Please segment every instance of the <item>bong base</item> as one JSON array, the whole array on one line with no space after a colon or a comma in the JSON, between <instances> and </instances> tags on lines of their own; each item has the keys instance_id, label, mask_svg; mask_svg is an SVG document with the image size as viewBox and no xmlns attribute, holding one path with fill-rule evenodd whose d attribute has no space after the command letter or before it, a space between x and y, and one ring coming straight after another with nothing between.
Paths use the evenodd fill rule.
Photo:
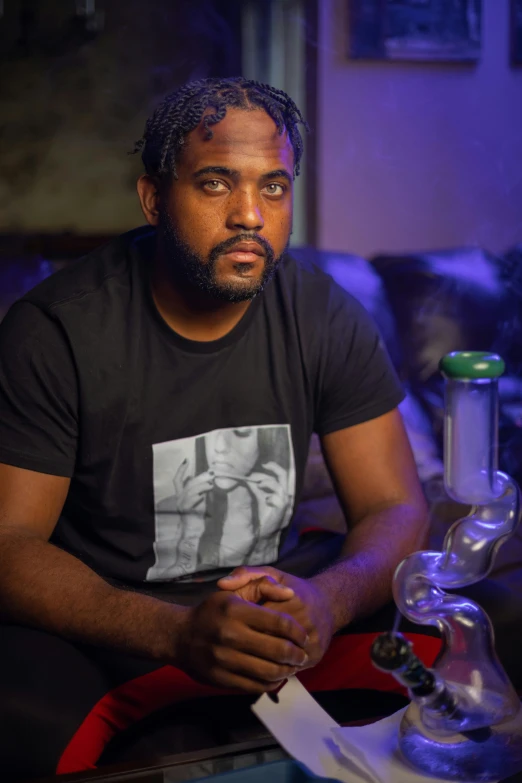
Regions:
<instances>
[{"instance_id":1,"label":"bong base","mask_svg":"<svg viewBox=\"0 0 522 783\"><path fill-rule=\"evenodd\" d=\"M442 738L425 729L421 722L417 705L412 703L405 714L401 725L399 746L403 754L410 764L432 776L443 778L450 780L481 782L501 780L522 770L522 708L515 718L505 723L468 733L467 735L457 734Z\"/></svg>"}]
</instances>

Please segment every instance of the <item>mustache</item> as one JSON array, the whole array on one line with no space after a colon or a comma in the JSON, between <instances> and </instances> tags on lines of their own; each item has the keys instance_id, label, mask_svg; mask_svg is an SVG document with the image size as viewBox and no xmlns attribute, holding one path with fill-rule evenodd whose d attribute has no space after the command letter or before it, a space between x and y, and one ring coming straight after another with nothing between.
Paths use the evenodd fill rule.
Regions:
<instances>
[{"instance_id":1,"label":"mustache","mask_svg":"<svg viewBox=\"0 0 522 783\"><path fill-rule=\"evenodd\" d=\"M274 259L275 253L270 243L263 237L257 234L245 233L241 233L222 242L215 246L210 252L209 261L215 261L221 254L226 253L233 249L234 246L243 242L255 242L261 246L265 252L266 259L269 263Z\"/></svg>"}]
</instances>

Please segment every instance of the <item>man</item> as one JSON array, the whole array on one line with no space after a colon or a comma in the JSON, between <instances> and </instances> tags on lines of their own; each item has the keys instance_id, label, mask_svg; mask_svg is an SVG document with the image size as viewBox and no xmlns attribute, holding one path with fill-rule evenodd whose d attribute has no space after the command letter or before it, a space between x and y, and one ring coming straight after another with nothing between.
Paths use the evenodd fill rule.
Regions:
<instances>
[{"instance_id":1,"label":"man","mask_svg":"<svg viewBox=\"0 0 522 783\"><path fill-rule=\"evenodd\" d=\"M242 79L192 82L164 100L148 122L140 148L146 172L138 181L138 195L149 228L132 231L44 282L11 308L0 329L0 597L4 624L1 645L3 767L22 778L94 766L107 740L119 728L174 700L223 690L256 694L276 688L289 676L306 668L308 688L316 687L332 635L389 601L392 574L400 559L420 546L426 530L426 509L397 407L403 395L377 331L363 308L317 268L297 265L286 253L292 222L292 193L302 154L301 113L287 95L270 87ZM299 546L289 521L300 493L310 437L314 429L318 435L350 528L338 557L299 566Z\"/></svg>"}]
</instances>

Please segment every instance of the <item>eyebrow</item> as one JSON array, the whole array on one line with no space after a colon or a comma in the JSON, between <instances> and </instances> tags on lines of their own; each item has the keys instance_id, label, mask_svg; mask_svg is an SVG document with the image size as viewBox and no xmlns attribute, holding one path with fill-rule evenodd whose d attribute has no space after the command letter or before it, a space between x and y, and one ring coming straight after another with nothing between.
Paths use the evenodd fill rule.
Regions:
<instances>
[{"instance_id":1,"label":"eyebrow","mask_svg":"<svg viewBox=\"0 0 522 783\"><path fill-rule=\"evenodd\" d=\"M194 179L207 174L216 174L236 179L240 177L240 172L236 170L231 169L227 167L219 166L207 166L199 169L192 175Z\"/></svg>"},{"instance_id":2,"label":"eyebrow","mask_svg":"<svg viewBox=\"0 0 522 783\"><path fill-rule=\"evenodd\" d=\"M208 174L215 174L229 177L236 180L240 178L241 174L238 170L231 169L227 167L219 166L207 166L196 171L192 176L195 179ZM289 172L285 169L277 169L261 175L262 181L279 177L286 179L290 184L293 182L293 178Z\"/></svg>"},{"instance_id":3,"label":"eyebrow","mask_svg":"<svg viewBox=\"0 0 522 783\"><path fill-rule=\"evenodd\" d=\"M293 182L293 178L291 174L285 169L277 169L262 175L262 179L266 180L280 177L286 179L290 184Z\"/></svg>"}]
</instances>

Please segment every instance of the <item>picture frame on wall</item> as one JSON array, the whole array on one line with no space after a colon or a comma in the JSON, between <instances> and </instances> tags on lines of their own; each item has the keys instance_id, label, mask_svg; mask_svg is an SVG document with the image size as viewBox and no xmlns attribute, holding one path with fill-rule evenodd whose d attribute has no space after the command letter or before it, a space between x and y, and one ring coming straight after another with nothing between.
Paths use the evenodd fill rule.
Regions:
<instances>
[{"instance_id":1,"label":"picture frame on wall","mask_svg":"<svg viewBox=\"0 0 522 783\"><path fill-rule=\"evenodd\" d=\"M355 59L467 63L477 62L480 58L482 37L482 0L347 0L349 11L349 35L348 56ZM512 0L515 4L520 5L521 0Z\"/></svg>"},{"instance_id":2,"label":"picture frame on wall","mask_svg":"<svg viewBox=\"0 0 522 783\"><path fill-rule=\"evenodd\" d=\"M522 0L511 0L511 11L510 32L511 40L510 44L511 56L511 63L514 65L522 65Z\"/></svg>"}]
</instances>

